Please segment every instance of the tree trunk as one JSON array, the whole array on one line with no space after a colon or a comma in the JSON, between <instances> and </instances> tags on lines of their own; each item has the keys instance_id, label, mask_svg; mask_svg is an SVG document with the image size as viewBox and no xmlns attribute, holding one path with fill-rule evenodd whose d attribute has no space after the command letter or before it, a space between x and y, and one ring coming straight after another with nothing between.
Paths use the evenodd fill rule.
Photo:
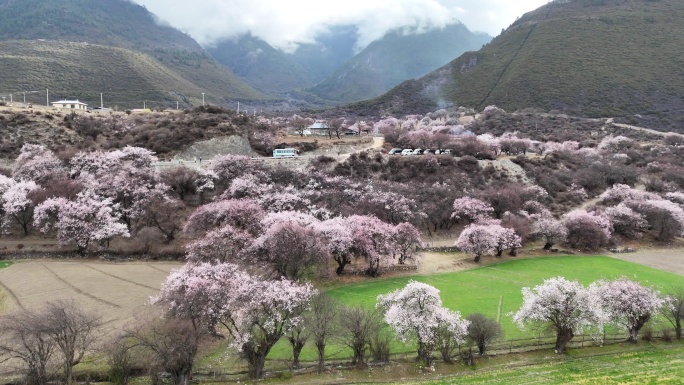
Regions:
<instances>
[{"instance_id":1,"label":"tree trunk","mask_svg":"<svg viewBox=\"0 0 684 385\"><path fill-rule=\"evenodd\" d=\"M325 348L325 342L316 342L317 353L318 357L318 371L319 373L323 371L325 367L325 360L324 356Z\"/></svg>"},{"instance_id":2,"label":"tree trunk","mask_svg":"<svg viewBox=\"0 0 684 385\"><path fill-rule=\"evenodd\" d=\"M636 320L634 325L632 325L629 329L629 339L628 341L632 343L637 343L638 335L639 331L646 323L650 319L650 315L643 315Z\"/></svg>"},{"instance_id":3,"label":"tree trunk","mask_svg":"<svg viewBox=\"0 0 684 385\"><path fill-rule=\"evenodd\" d=\"M191 381L191 375L192 367L187 367L181 369L176 372L173 373L172 376L176 385L190 385Z\"/></svg>"},{"instance_id":4,"label":"tree trunk","mask_svg":"<svg viewBox=\"0 0 684 385\"><path fill-rule=\"evenodd\" d=\"M677 340L681 340L682 338L682 330L681 321L678 317L675 322L675 331Z\"/></svg>"},{"instance_id":5,"label":"tree trunk","mask_svg":"<svg viewBox=\"0 0 684 385\"><path fill-rule=\"evenodd\" d=\"M509 256L514 257L518 256L517 255L517 250L514 246L513 249L512 247L509 253Z\"/></svg>"},{"instance_id":6,"label":"tree trunk","mask_svg":"<svg viewBox=\"0 0 684 385\"><path fill-rule=\"evenodd\" d=\"M262 378L263 374L263 369L265 364L266 354L259 354L257 353L252 355L248 359L248 374L250 379L257 379Z\"/></svg>"},{"instance_id":7,"label":"tree trunk","mask_svg":"<svg viewBox=\"0 0 684 385\"><path fill-rule=\"evenodd\" d=\"M497 252L496 257L502 257L502 252L503 254L504 249L497 249Z\"/></svg>"},{"instance_id":8,"label":"tree trunk","mask_svg":"<svg viewBox=\"0 0 684 385\"><path fill-rule=\"evenodd\" d=\"M547 241L544 246L543 249L546 250L550 250L553 245L553 243Z\"/></svg>"},{"instance_id":9,"label":"tree trunk","mask_svg":"<svg viewBox=\"0 0 684 385\"><path fill-rule=\"evenodd\" d=\"M486 342L484 338L479 338L477 342L478 350L478 352L480 356L484 355L486 347Z\"/></svg>"},{"instance_id":10,"label":"tree trunk","mask_svg":"<svg viewBox=\"0 0 684 385\"><path fill-rule=\"evenodd\" d=\"M565 328L557 330L557 336L555 346L555 352L558 354L565 354L565 348L568 342L571 341L574 336L573 330L569 328Z\"/></svg>"},{"instance_id":11,"label":"tree trunk","mask_svg":"<svg viewBox=\"0 0 684 385\"><path fill-rule=\"evenodd\" d=\"M336 273L337 275L341 275L342 274L345 267L350 262L347 258L341 257L334 257L335 260L338 264L338 268L337 266Z\"/></svg>"},{"instance_id":12,"label":"tree trunk","mask_svg":"<svg viewBox=\"0 0 684 385\"><path fill-rule=\"evenodd\" d=\"M429 345L419 341L418 346L418 357L421 362L426 366L424 367L428 367L432 365L432 350L430 346Z\"/></svg>"},{"instance_id":13,"label":"tree trunk","mask_svg":"<svg viewBox=\"0 0 684 385\"><path fill-rule=\"evenodd\" d=\"M367 270L367 274L372 277L374 278L379 276L380 274L380 263L379 258L371 258L369 262L369 267Z\"/></svg>"},{"instance_id":14,"label":"tree trunk","mask_svg":"<svg viewBox=\"0 0 684 385\"><path fill-rule=\"evenodd\" d=\"M293 355L293 359L292 366L297 369L300 365L299 358L302 350L305 344L306 343L300 342L302 341L297 341L292 344Z\"/></svg>"},{"instance_id":15,"label":"tree trunk","mask_svg":"<svg viewBox=\"0 0 684 385\"><path fill-rule=\"evenodd\" d=\"M481 256L480 254L476 254L474 258L474 262L477 263L481 262L480 261Z\"/></svg>"}]
</instances>

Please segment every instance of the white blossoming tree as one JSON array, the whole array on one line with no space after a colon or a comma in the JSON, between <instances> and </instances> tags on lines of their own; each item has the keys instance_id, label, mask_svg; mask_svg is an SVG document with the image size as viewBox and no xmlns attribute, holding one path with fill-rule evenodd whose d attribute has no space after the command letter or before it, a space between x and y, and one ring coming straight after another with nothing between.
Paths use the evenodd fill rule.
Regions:
<instances>
[{"instance_id":1,"label":"white blossoming tree","mask_svg":"<svg viewBox=\"0 0 684 385\"><path fill-rule=\"evenodd\" d=\"M576 281L569 281L562 277L556 277L544 281L544 283L533 288L526 287L522 289L523 303L521 307L513 316L513 320L522 329L531 324L542 325L550 325L556 333L555 351L560 354L565 352L566 345L577 334L588 328L602 327L605 317L600 305L601 301L596 296L596 291L589 290Z\"/></svg>"},{"instance_id":2,"label":"white blossoming tree","mask_svg":"<svg viewBox=\"0 0 684 385\"><path fill-rule=\"evenodd\" d=\"M662 307L665 301L658 291L645 287L638 283L625 278L621 278L613 281L597 281L590 286L590 290L594 291L593 296L601 300L601 306L611 322L617 326L629 330L629 342L636 343L639 331Z\"/></svg>"},{"instance_id":3,"label":"white blossoming tree","mask_svg":"<svg viewBox=\"0 0 684 385\"><path fill-rule=\"evenodd\" d=\"M443 307L439 294L439 290L427 284L414 281L410 281L405 287L384 295L378 296L376 307L382 309L385 321L391 326L399 339L403 342L416 341L418 346L418 356L422 363L429 367L432 363L432 355L437 339L437 332L440 327L446 327L452 334L457 344L464 343L469 322L461 318L460 313Z\"/></svg>"}]
</instances>

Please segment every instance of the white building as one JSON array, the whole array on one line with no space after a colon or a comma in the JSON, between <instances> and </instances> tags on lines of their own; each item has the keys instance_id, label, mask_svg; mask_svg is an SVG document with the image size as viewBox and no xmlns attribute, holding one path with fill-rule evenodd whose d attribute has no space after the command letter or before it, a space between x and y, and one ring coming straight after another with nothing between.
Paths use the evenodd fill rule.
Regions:
<instances>
[{"instance_id":1,"label":"white building","mask_svg":"<svg viewBox=\"0 0 684 385\"><path fill-rule=\"evenodd\" d=\"M70 109L75 110L83 110L83 111L87 110L87 104L83 103L78 100L60 100L62 101L53 102L51 103L53 107L58 108Z\"/></svg>"}]
</instances>

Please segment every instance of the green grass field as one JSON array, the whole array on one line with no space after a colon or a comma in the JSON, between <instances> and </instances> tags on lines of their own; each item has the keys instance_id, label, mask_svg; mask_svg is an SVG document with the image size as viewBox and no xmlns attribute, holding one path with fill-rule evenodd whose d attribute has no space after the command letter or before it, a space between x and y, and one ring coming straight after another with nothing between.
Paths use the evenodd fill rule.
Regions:
<instances>
[{"instance_id":1,"label":"green grass field","mask_svg":"<svg viewBox=\"0 0 684 385\"><path fill-rule=\"evenodd\" d=\"M502 363L493 365L471 373L465 372L445 380L420 382L421 385L442 385L458 383L479 384L600 384L681 384L684 377L684 349L681 344L669 345L658 344L638 347L632 347L625 345L614 346L601 353L602 348L587 349L586 354L569 357L565 356L534 360L534 354L528 354L510 358L532 357L535 362L531 363L519 362Z\"/></svg>"},{"instance_id":2,"label":"green grass field","mask_svg":"<svg viewBox=\"0 0 684 385\"><path fill-rule=\"evenodd\" d=\"M598 279L612 279L624 276L666 292L672 287L684 285L684 277L644 266L607 257L585 256L562 256L560 257L544 257L531 259L511 260L502 263L466 271L425 276L414 276L366 281L362 283L330 289L328 293L342 303L352 305L374 306L377 296L402 287L411 279L432 285L441 290L441 296L445 306L460 311L463 316L473 313L479 312L491 317L498 318L505 332L506 339L533 337L537 334L521 331L512 323L509 313L517 311L522 303L521 288L527 286L531 287L542 283L545 279L560 276L573 280L577 280L586 285Z\"/></svg>"},{"instance_id":3,"label":"green grass field","mask_svg":"<svg viewBox=\"0 0 684 385\"><path fill-rule=\"evenodd\" d=\"M674 287L684 285L684 277L641 265L601 256L555 256L529 259L509 260L501 263L465 271L424 276L411 276L382 279L370 279L360 283L331 288L327 292L342 303L348 305L359 305L371 308L375 305L377 296L402 287L410 280L425 282L438 288L445 306L460 311L463 317L477 312L499 319L505 334L504 340L531 338L540 336L540 330L521 330L512 322L510 313L517 311L522 303L521 288L528 286L535 286L552 277L562 276L568 279L577 280L586 285L598 279L612 279L624 276L665 292ZM292 355L287 339L283 339L273 348L270 359L286 359ZM344 359L349 353L345 347L338 344L330 344L327 350L331 359ZM315 360L315 352L313 346L306 346L302 353L301 360ZM405 346L397 342L393 347L393 352L399 353L413 351L413 347ZM670 327L664 320L655 319L653 328L657 331L662 327Z\"/></svg>"},{"instance_id":4,"label":"green grass field","mask_svg":"<svg viewBox=\"0 0 684 385\"><path fill-rule=\"evenodd\" d=\"M10 261L0 261L0 269L8 267L14 263Z\"/></svg>"}]
</instances>

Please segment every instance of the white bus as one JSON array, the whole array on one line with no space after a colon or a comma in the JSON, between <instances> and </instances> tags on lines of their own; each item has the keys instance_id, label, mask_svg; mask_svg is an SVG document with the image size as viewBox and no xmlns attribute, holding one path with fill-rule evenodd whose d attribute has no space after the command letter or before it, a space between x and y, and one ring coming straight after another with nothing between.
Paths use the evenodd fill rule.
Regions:
<instances>
[{"instance_id":1,"label":"white bus","mask_svg":"<svg viewBox=\"0 0 684 385\"><path fill-rule=\"evenodd\" d=\"M273 152L273 158L294 157L298 156L298 150L297 150L293 148L285 148L283 149L275 149Z\"/></svg>"}]
</instances>

